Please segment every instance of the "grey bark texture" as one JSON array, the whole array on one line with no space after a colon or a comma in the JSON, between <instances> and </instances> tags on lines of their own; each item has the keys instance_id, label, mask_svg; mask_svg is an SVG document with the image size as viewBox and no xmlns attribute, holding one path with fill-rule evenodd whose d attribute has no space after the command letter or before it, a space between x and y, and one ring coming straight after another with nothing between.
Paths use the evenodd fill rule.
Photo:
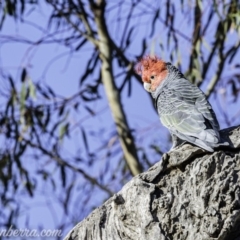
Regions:
<instances>
[{"instance_id":1,"label":"grey bark texture","mask_svg":"<svg viewBox=\"0 0 240 240\"><path fill-rule=\"evenodd\" d=\"M216 149L214 153L210 153L197 147L187 143L163 155L162 159L152 167L148 171L138 175L123 187L121 191L116 194L107 201L100 207L96 209L86 218L72 229L65 238L65 240L116 240L120 239L145 240L166 240L170 239L179 240L211 240L215 239L222 240L240 240L240 127L234 127L220 131L222 136L231 143L231 147L221 147Z\"/></svg>"}]
</instances>

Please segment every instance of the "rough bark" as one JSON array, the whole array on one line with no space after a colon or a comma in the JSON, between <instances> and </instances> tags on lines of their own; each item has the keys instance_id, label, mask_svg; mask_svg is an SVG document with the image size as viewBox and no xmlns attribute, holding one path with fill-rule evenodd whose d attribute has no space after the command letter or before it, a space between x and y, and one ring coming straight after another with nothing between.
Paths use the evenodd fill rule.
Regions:
<instances>
[{"instance_id":1,"label":"rough bark","mask_svg":"<svg viewBox=\"0 0 240 240\"><path fill-rule=\"evenodd\" d=\"M223 130L222 135L231 143L231 147L218 148L214 153L210 153L190 144L185 144L163 155L162 160L157 163L146 172L135 177L121 189L122 190L107 201L100 207L96 209L85 219L73 228L66 237L65 240L75 239L84 240L96 240L100 239L107 240L129 239L156 240L170 239L179 240L228 239L235 240L240 239L240 127L234 127L234 128Z\"/></svg>"}]
</instances>

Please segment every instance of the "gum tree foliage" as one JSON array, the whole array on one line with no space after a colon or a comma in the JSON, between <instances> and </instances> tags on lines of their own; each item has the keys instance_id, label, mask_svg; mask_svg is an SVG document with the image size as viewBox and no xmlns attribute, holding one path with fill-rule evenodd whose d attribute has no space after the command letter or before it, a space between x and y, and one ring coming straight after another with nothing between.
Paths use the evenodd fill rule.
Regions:
<instances>
[{"instance_id":1,"label":"gum tree foliage","mask_svg":"<svg viewBox=\"0 0 240 240\"><path fill-rule=\"evenodd\" d=\"M166 139L160 139L161 145L151 140L150 130L146 130L144 138L148 139L148 144L140 142L139 127L130 127L128 114L122 104L127 94L131 100L132 94L132 87L142 82L140 78L134 71L134 62L146 53L155 53L179 67L188 79L202 88L216 108L218 117L225 126L239 123L240 112L239 108L240 74L239 50L240 40L240 7L237 0L226 1L222 0L217 1L183 0L179 1L167 0L158 1L132 0L125 1L85 0L47 0L43 1L31 0L5 0L0 5L0 25L3 30L7 18L14 18L18 24L29 24L28 17L40 8L45 3L52 13L48 16L48 27L44 27L32 22L32 25L42 31L42 38L35 42L25 37L0 34L0 44L13 43L20 43L35 47L47 44L64 46L70 55L88 48L88 57L81 61L82 74L78 77L79 87L72 96L63 97L47 84L48 80L32 79L27 66L19 66L21 73L16 80L8 70L0 66L1 82L0 92L1 96L0 121L1 131L0 165L1 203L0 226L18 225L18 219L25 206L22 200L30 197L32 201L36 200L41 185L54 195L55 200L66 216L56 227L69 228L88 214L96 205L96 195L100 203L108 198L133 176L150 167L162 154L162 149L167 146ZM93 123L104 110L111 112L113 124L103 129L97 124L90 129L84 127L82 115L88 113L87 120ZM67 142L78 141L78 148L70 153L63 150ZM96 112L93 106L97 102L109 103L100 112ZM35 170L30 169L26 159L30 158ZM93 148L91 142L94 137L98 147ZM154 107L150 100L148 107ZM73 115L78 117L72 122Z\"/></svg>"}]
</instances>

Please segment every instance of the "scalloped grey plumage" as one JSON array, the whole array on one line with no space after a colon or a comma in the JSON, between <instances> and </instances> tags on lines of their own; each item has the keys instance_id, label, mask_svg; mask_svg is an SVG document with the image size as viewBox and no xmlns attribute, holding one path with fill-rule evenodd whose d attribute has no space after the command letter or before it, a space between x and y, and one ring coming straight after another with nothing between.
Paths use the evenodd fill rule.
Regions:
<instances>
[{"instance_id":1,"label":"scalloped grey plumage","mask_svg":"<svg viewBox=\"0 0 240 240\"><path fill-rule=\"evenodd\" d=\"M167 63L168 74L162 82L152 94L152 96L156 102L156 107L162 124L168 128L173 138L173 149L181 142L186 141L194 144L208 151L213 152L213 149L221 145L230 145L226 142L222 143L219 132L219 124L215 114L211 106L203 92L196 86L189 82L179 70L170 63Z\"/></svg>"}]
</instances>

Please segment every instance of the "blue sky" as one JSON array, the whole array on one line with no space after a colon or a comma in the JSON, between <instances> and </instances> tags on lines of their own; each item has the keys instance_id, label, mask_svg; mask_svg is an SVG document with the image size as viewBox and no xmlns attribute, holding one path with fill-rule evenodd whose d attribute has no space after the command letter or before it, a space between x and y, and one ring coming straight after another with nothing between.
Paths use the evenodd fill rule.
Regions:
<instances>
[{"instance_id":1,"label":"blue sky","mask_svg":"<svg viewBox=\"0 0 240 240\"><path fill-rule=\"evenodd\" d=\"M23 68L27 68L29 76L33 82L44 81L61 96L68 97L75 93L79 88L79 80L92 50L91 44L87 44L82 50L69 55L70 49L58 44L46 44L32 45L8 41L0 47L0 65L3 70L10 73L14 79L19 79ZM65 139L62 150L63 155L70 161L72 156L77 154L85 156L84 146L80 135L81 133L78 124L89 132L93 129L104 133L101 141L93 136L89 136L90 147L93 152L98 151L104 141L108 141L110 135L117 154L111 160L111 168L113 172L117 169L121 155L119 151L119 144L114 142L114 125L105 96L103 86L99 90L103 100L94 102L88 105L98 113L96 117L92 117L83 107L80 112L71 112L70 119L71 124L77 126L71 139ZM137 129L136 135L138 147L147 146L153 142L160 145L165 153L170 148L168 131L163 128L153 107L148 94L138 82L134 81L132 87L132 95L128 98L127 87L122 94L123 104L131 128ZM25 196L19 200L23 202L22 216L19 222L20 226L24 227L27 220L31 229L40 226L55 229L66 217L66 223L68 219L58 203L61 192L54 193L48 183L40 182L34 199ZM28 22L32 22L46 30L48 17L52 10L41 1L40 7L26 15L26 22L16 21L8 17L1 32L2 36L9 35L35 42L47 35ZM155 52L167 61L170 61L170 52L163 52L158 44L166 45L166 29L159 21L155 33L148 41L146 53ZM134 56L140 53L142 35L149 35L149 18L147 14L138 19L139 27L133 30L133 43L128 53L130 59L135 60ZM71 212L87 200L81 194L84 189L84 180L79 174L76 178L71 176L76 181L75 196L70 202L72 205ZM59 177L57 171L47 158L36 163L29 155L25 160L29 170L33 172L48 165L55 178ZM107 158L102 152L99 161L90 168L80 164L92 177L98 177L105 173ZM181 59L183 73L187 70L188 64L187 60L190 53L189 43L183 38L179 37L180 50L179 55ZM221 103L231 116L240 109L239 101L233 104L226 103L222 97L226 87L223 83L218 91L218 97L222 98ZM119 28L114 11L108 17L108 21L112 24L111 33L113 38L117 41L123 28ZM191 15L188 20L179 14L177 27L188 35L191 33ZM96 195L91 196L92 207L99 206L107 195L96 189ZM105 176L104 180L111 189L119 190L121 185ZM216 111L221 127L228 126L214 103L213 107ZM216 65L212 65L212 72L207 76L207 80L201 89L205 90L211 76L215 70ZM151 154L151 162L156 162L159 158L152 149L147 151ZM235 31L229 37L229 43L237 41L239 37ZM212 42L214 25L209 28L209 34L206 42ZM226 68L223 75L231 74L233 63ZM76 222L88 212L76 214ZM93 73L92 78L86 80L90 82L97 77L97 73ZM178 56L174 55L175 65L178 61ZM54 35L48 39L56 39L59 35ZM129 22L129 27L137 22ZM117 85L121 85L121 79L117 81ZM38 96L37 101L45 101ZM237 117L235 124L240 123ZM63 37L67 33L61 33ZM115 62L113 68L117 68ZM213 96L209 102L213 102ZM206 52L208 51L206 43Z\"/></svg>"}]
</instances>

